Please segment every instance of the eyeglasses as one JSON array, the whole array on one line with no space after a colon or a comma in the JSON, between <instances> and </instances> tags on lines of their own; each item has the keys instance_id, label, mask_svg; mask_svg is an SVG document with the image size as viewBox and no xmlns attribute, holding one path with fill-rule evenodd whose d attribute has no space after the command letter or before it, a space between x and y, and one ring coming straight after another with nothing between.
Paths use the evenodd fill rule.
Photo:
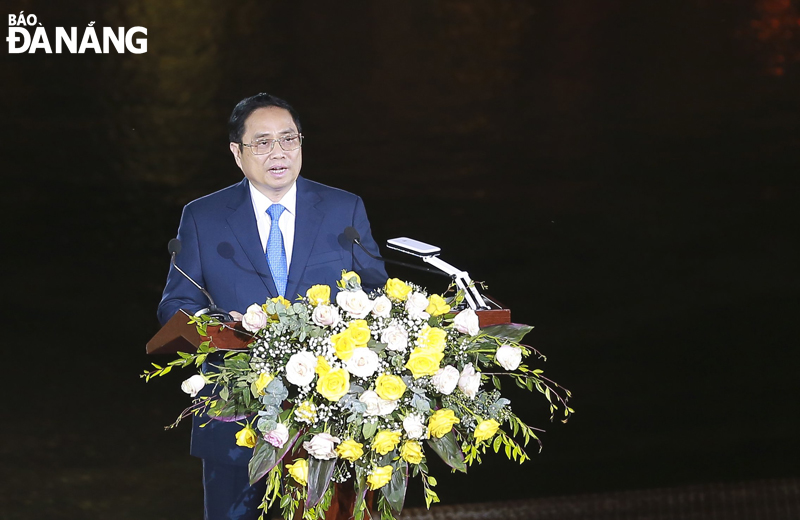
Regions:
<instances>
[{"instance_id":1,"label":"eyeglasses","mask_svg":"<svg viewBox=\"0 0 800 520\"><path fill-rule=\"evenodd\" d=\"M292 134L276 139L263 138L255 140L249 144L241 143L243 147L249 147L254 155L262 155L270 153L273 149L276 142L279 143L280 148L285 151L291 151L299 149L302 146L303 134Z\"/></svg>"}]
</instances>

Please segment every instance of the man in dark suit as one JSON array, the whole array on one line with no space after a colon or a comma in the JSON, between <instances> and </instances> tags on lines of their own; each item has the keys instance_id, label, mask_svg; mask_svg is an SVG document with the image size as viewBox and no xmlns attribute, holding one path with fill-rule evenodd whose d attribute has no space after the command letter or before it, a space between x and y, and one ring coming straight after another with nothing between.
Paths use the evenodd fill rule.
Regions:
<instances>
[{"instance_id":1,"label":"man in dark suit","mask_svg":"<svg viewBox=\"0 0 800 520\"><path fill-rule=\"evenodd\" d=\"M240 317L249 305L279 296L293 300L316 284L335 285L343 270L359 272L365 289L382 286L387 277L383 263L371 258L344 238L343 230L350 225L360 232L362 242L373 255L378 255L362 200L355 195L299 177L302 163L302 130L298 116L291 106L281 99L263 93L243 100L235 107L229 122L230 149L245 178L239 183L189 203L184 208L178 232L182 248L175 262L211 294L218 306ZM264 485L249 487L247 465L253 450L235 445L236 424L213 421L201 429L208 417L194 417L191 453L203 459L205 499L205 518L209 520L257 518ZM208 302L201 292L171 267L157 314L162 325L180 309L193 313L207 306Z\"/></svg>"}]
</instances>

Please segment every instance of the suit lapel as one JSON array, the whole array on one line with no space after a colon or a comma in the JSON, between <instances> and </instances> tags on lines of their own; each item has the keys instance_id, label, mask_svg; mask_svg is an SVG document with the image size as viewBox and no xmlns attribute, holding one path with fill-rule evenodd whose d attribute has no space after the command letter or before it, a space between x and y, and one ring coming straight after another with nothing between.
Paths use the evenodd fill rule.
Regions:
<instances>
[{"instance_id":1,"label":"suit lapel","mask_svg":"<svg viewBox=\"0 0 800 520\"><path fill-rule=\"evenodd\" d=\"M297 296L296 292L324 217L323 212L315 207L321 199L317 193L309 190L304 178L298 176L297 183L297 198L294 243L286 291L286 298L291 301Z\"/></svg>"},{"instance_id":2,"label":"suit lapel","mask_svg":"<svg viewBox=\"0 0 800 520\"><path fill-rule=\"evenodd\" d=\"M232 232L266 288L270 297L277 297L277 289L271 275L264 252L262 248L249 191L249 184L246 180L241 183L241 187L229 203L229 208L234 210L227 220Z\"/></svg>"}]
</instances>

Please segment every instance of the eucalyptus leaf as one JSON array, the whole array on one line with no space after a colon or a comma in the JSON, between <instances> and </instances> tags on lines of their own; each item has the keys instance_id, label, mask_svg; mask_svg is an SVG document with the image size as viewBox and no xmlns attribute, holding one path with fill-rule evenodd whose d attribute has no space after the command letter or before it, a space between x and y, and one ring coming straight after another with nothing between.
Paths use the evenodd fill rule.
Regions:
<instances>
[{"instance_id":1,"label":"eucalyptus leaf","mask_svg":"<svg viewBox=\"0 0 800 520\"><path fill-rule=\"evenodd\" d=\"M317 505L324 495L331 481L335 467L336 457L327 460L317 459L312 456L308 456L308 479L307 498L304 506L309 509Z\"/></svg>"},{"instance_id":2,"label":"eucalyptus leaf","mask_svg":"<svg viewBox=\"0 0 800 520\"><path fill-rule=\"evenodd\" d=\"M432 437L427 441L428 445L438 454L447 465L456 470L466 473L466 465L464 460L464 456L452 431L439 439Z\"/></svg>"},{"instance_id":3,"label":"eucalyptus leaf","mask_svg":"<svg viewBox=\"0 0 800 520\"><path fill-rule=\"evenodd\" d=\"M504 324L488 326L481 329L481 333L496 337L505 340L507 340L519 343L525 335L531 331L533 327L528 325L511 323L512 324Z\"/></svg>"},{"instance_id":4,"label":"eucalyptus leaf","mask_svg":"<svg viewBox=\"0 0 800 520\"><path fill-rule=\"evenodd\" d=\"M419 396L418 394L414 394L411 404L417 411L424 413L430 411L430 404L428 400L424 398Z\"/></svg>"}]
</instances>

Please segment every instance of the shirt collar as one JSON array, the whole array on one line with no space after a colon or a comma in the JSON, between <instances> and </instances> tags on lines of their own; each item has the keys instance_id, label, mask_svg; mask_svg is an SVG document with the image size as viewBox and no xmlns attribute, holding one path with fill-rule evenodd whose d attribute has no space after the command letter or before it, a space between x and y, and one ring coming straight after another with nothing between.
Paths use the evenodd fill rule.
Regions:
<instances>
[{"instance_id":1,"label":"shirt collar","mask_svg":"<svg viewBox=\"0 0 800 520\"><path fill-rule=\"evenodd\" d=\"M297 182L293 183L291 187L278 202L273 202L266 196L253 186L253 184L248 182L250 190L251 198L256 213L260 215L264 215L269 207L274 204L281 204L291 215L296 215L297 187Z\"/></svg>"}]
</instances>

